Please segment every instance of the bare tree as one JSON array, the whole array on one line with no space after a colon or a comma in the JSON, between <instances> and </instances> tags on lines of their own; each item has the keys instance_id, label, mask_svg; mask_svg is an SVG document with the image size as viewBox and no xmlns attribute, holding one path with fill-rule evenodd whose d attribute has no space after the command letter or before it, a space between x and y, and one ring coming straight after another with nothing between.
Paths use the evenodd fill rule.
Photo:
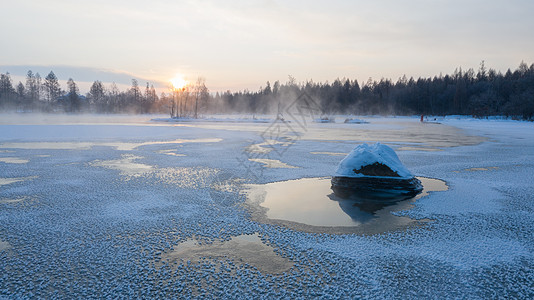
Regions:
<instances>
[{"instance_id":1,"label":"bare tree","mask_svg":"<svg viewBox=\"0 0 534 300\"><path fill-rule=\"evenodd\" d=\"M119 100L119 95L120 93L118 88L114 81L112 83L108 91L109 104L110 108L109 111L112 112L117 112L122 110L121 104Z\"/></svg>"},{"instance_id":2,"label":"bare tree","mask_svg":"<svg viewBox=\"0 0 534 300\"><path fill-rule=\"evenodd\" d=\"M37 83L36 78L32 71L30 69L27 73L26 80L26 91L27 95L26 95L30 104L31 105L37 101L38 100L39 92L38 94L39 87Z\"/></svg>"},{"instance_id":3,"label":"bare tree","mask_svg":"<svg viewBox=\"0 0 534 300\"><path fill-rule=\"evenodd\" d=\"M205 79L202 77L198 77L197 81L193 87L193 96L195 101L194 106L194 118L198 118L198 114L199 102L201 103L205 102L208 97L209 99L209 91L205 84Z\"/></svg>"}]
</instances>

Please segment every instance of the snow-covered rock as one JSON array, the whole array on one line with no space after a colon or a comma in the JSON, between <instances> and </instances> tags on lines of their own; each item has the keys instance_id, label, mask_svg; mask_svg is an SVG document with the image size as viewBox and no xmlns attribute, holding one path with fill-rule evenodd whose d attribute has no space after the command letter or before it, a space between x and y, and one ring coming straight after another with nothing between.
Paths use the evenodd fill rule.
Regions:
<instances>
[{"instance_id":1,"label":"snow-covered rock","mask_svg":"<svg viewBox=\"0 0 534 300\"><path fill-rule=\"evenodd\" d=\"M421 183L401 162L393 149L386 145L378 143L370 145L364 143L353 149L339 164L332 179L332 188L337 195L345 198L352 195L367 198L378 198L382 199L387 198L395 199L414 196L419 193L422 189Z\"/></svg>"},{"instance_id":2,"label":"snow-covered rock","mask_svg":"<svg viewBox=\"0 0 534 300\"><path fill-rule=\"evenodd\" d=\"M414 176L400 161L394 150L388 146L380 143L377 143L370 145L364 143L356 147L339 163L334 176L355 177L382 176L380 177L399 177L403 179L413 178ZM368 174L372 170L366 170L366 166L371 166L379 164L389 167L392 172L386 172L381 175L377 174ZM394 175L395 172L398 175Z\"/></svg>"},{"instance_id":3,"label":"snow-covered rock","mask_svg":"<svg viewBox=\"0 0 534 300\"><path fill-rule=\"evenodd\" d=\"M333 117L322 117L312 120L316 123L335 123L335 118Z\"/></svg>"}]
</instances>

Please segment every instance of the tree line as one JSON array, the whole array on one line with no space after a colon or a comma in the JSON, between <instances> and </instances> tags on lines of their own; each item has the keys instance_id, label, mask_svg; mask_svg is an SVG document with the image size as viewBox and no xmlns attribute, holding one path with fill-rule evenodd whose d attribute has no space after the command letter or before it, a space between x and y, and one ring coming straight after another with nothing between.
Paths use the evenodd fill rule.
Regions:
<instances>
[{"instance_id":1,"label":"tree line","mask_svg":"<svg viewBox=\"0 0 534 300\"><path fill-rule=\"evenodd\" d=\"M331 83L316 83L311 80L297 84L291 75L284 85L277 81L272 85L268 81L265 86L254 92L248 91L217 93L214 97L214 104L231 111L254 113L274 113L279 105L286 106L304 92L314 98L323 114L386 115L471 115L476 117L499 116L530 120L534 118L534 64L528 65L522 61L515 71L509 69L503 74L493 69L487 69L483 60L478 70L457 68L452 74L440 75L428 78L408 78L404 75L395 82L390 79L383 78L378 81L371 78L360 85L358 81L345 78L336 80Z\"/></svg>"},{"instance_id":2,"label":"tree line","mask_svg":"<svg viewBox=\"0 0 534 300\"><path fill-rule=\"evenodd\" d=\"M25 83L20 82L14 86L10 74L0 74L0 109L23 112L67 112L72 113L83 112L106 113L146 113L167 112L167 107L162 107L154 87L147 82L144 92L136 79L132 79L132 87L125 91L120 91L115 83L106 88L102 82L97 80L93 82L88 93L84 95L80 94L77 83L70 77L67 82L67 89L63 90L56 75L51 71L43 80L40 74L28 70Z\"/></svg>"},{"instance_id":3,"label":"tree line","mask_svg":"<svg viewBox=\"0 0 534 300\"><path fill-rule=\"evenodd\" d=\"M534 118L534 64L528 65L523 62L513 71L509 69L503 74L493 69L487 69L483 60L478 70L457 68L453 73L426 78L420 77L416 79L404 76L394 81L383 78L378 81L371 78L361 84L357 81L345 78L323 83L316 83L311 80L299 84L291 75L286 83L275 81L272 85L268 82L256 91L247 90L234 92L228 91L211 95L202 78L179 89L173 89L158 96L153 86L147 82L143 92L136 79L132 79L132 86L127 91L120 91L113 82L108 88L100 81L95 81L86 95L80 95L77 84L71 78L67 83L67 90L62 89L55 74L51 71L43 80L39 74L28 71L25 84L21 82L13 86L9 73L0 74L0 109L9 110L55 112L59 111L72 112L121 113L166 113L175 118L188 117L198 117L202 114L231 113L272 114L291 104L298 96L305 93L314 98L321 113L326 115L338 113L360 115L470 115L478 117L493 116L502 116L530 120Z\"/></svg>"}]
</instances>

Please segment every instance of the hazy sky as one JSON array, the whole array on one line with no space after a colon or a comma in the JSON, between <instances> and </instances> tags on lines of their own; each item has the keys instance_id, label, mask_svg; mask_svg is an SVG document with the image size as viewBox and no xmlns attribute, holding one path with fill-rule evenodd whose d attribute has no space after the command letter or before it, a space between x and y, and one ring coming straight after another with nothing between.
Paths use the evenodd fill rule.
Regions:
<instances>
[{"instance_id":1,"label":"hazy sky","mask_svg":"<svg viewBox=\"0 0 534 300\"><path fill-rule=\"evenodd\" d=\"M311 79L317 82L345 77L365 82L368 77L396 79L404 74L416 77L452 73L456 67L477 69L481 60L485 60L487 66L504 72L508 68L515 69L523 59L528 64L534 63L534 0L481 1L458 0L356 1L257 1L95 0L55 0L37 1L25 0L9 1L2 1L0 12L0 72L4 73L17 66L80 67L80 73L62 74L57 77L81 77L86 68L124 73L143 79L166 82L179 72L192 81L199 75L205 77L210 90L258 89L268 80L285 82L290 74L299 82ZM103 78L83 79L90 81Z\"/></svg>"}]
</instances>

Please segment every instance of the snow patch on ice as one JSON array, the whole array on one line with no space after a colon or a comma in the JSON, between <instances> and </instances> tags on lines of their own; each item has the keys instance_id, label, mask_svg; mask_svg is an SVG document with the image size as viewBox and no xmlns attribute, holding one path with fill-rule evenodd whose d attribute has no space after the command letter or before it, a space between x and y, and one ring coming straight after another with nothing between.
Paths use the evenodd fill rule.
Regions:
<instances>
[{"instance_id":1,"label":"snow patch on ice","mask_svg":"<svg viewBox=\"0 0 534 300\"><path fill-rule=\"evenodd\" d=\"M5 242L0 240L0 251L6 250L11 248L11 245L7 242Z\"/></svg>"},{"instance_id":2,"label":"snow patch on ice","mask_svg":"<svg viewBox=\"0 0 534 300\"><path fill-rule=\"evenodd\" d=\"M263 167L268 168L297 168L299 167L294 166L284 163L279 160L271 159L251 158L250 157L249 161L255 162L263 164Z\"/></svg>"},{"instance_id":3,"label":"snow patch on ice","mask_svg":"<svg viewBox=\"0 0 534 300\"><path fill-rule=\"evenodd\" d=\"M8 163L13 164L25 164L29 162L29 160L15 157L0 157L0 162Z\"/></svg>"},{"instance_id":4,"label":"snow patch on ice","mask_svg":"<svg viewBox=\"0 0 534 300\"><path fill-rule=\"evenodd\" d=\"M23 181L37 178L37 176L30 176L32 177L28 177L10 178L0 178L0 186L7 185L18 182L23 182Z\"/></svg>"},{"instance_id":5,"label":"snow patch on ice","mask_svg":"<svg viewBox=\"0 0 534 300\"><path fill-rule=\"evenodd\" d=\"M183 157L187 155L178 153L173 152L176 150L172 149L164 149L166 150L162 150L156 151L159 153L171 156Z\"/></svg>"},{"instance_id":6,"label":"snow patch on ice","mask_svg":"<svg viewBox=\"0 0 534 300\"><path fill-rule=\"evenodd\" d=\"M21 197L17 198L0 198L0 204L6 204L19 203L24 201L30 199L30 197Z\"/></svg>"},{"instance_id":7,"label":"snow patch on ice","mask_svg":"<svg viewBox=\"0 0 534 300\"><path fill-rule=\"evenodd\" d=\"M318 155L322 155L339 156L345 156L349 153L339 152L329 152L324 151L320 152L310 152L310 154Z\"/></svg>"},{"instance_id":8,"label":"snow patch on ice","mask_svg":"<svg viewBox=\"0 0 534 300\"><path fill-rule=\"evenodd\" d=\"M199 139L179 139L168 141L154 141L138 143L107 143L98 144L96 145L116 147L117 150L130 151L142 146L151 145L162 145L171 144L194 143L217 143L223 140L219 138L201 138Z\"/></svg>"},{"instance_id":9,"label":"snow patch on ice","mask_svg":"<svg viewBox=\"0 0 534 300\"><path fill-rule=\"evenodd\" d=\"M129 154L124 154L121 159L114 160L100 161L98 160L91 163L92 166L103 167L111 169L120 171L120 175L127 177L138 177L143 175L153 170L153 167L149 165L133 162L138 159L142 159L142 157L137 156Z\"/></svg>"},{"instance_id":10,"label":"snow patch on ice","mask_svg":"<svg viewBox=\"0 0 534 300\"><path fill-rule=\"evenodd\" d=\"M274 150L276 146L285 147L286 147L292 144L292 141L282 141L270 139L265 139L263 142L251 144L244 149L248 152L251 153L267 154Z\"/></svg>"}]
</instances>

